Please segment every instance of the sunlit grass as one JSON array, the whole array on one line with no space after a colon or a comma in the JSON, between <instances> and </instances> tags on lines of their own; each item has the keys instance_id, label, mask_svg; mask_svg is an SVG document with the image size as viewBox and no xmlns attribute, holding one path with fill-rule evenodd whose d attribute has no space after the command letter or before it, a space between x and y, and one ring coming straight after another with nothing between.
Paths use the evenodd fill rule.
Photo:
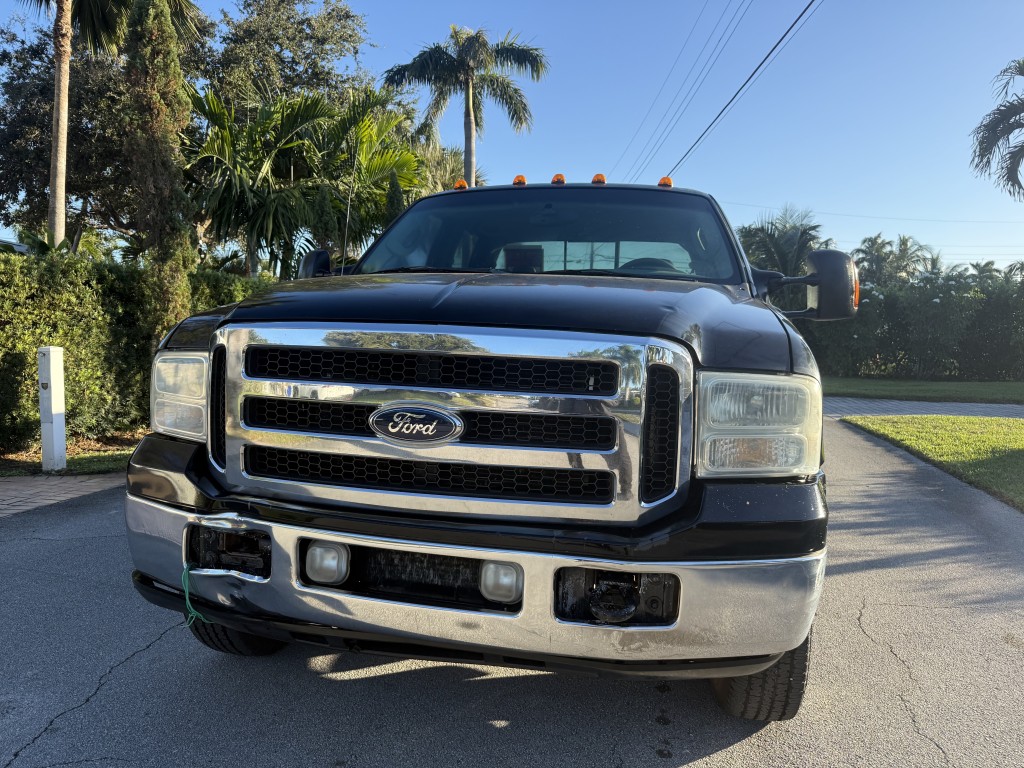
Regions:
<instances>
[{"instance_id":1,"label":"sunlit grass","mask_svg":"<svg viewBox=\"0 0 1024 768\"><path fill-rule=\"evenodd\" d=\"M843 420L885 439L974 486L983 490L1024 511L1024 419L953 416L856 416Z\"/></svg>"}]
</instances>

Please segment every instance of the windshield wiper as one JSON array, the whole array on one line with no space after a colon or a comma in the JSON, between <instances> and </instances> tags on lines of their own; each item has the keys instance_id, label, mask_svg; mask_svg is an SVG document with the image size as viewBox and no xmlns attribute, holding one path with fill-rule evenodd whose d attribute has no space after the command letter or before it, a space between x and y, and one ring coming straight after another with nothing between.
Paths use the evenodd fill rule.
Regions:
<instances>
[{"instance_id":1,"label":"windshield wiper","mask_svg":"<svg viewBox=\"0 0 1024 768\"><path fill-rule=\"evenodd\" d=\"M368 272L354 273L363 275L378 274L405 273L485 273L489 270L475 269L465 269L447 268L424 266L405 266Z\"/></svg>"},{"instance_id":2,"label":"windshield wiper","mask_svg":"<svg viewBox=\"0 0 1024 768\"><path fill-rule=\"evenodd\" d=\"M650 277L695 282L700 282L701 278L683 275L676 275L669 272L647 271L629 271L602 269L563 269L543 272L547 275L574 275L572 274L623 277Z\"/></svg>"}]
</instances>

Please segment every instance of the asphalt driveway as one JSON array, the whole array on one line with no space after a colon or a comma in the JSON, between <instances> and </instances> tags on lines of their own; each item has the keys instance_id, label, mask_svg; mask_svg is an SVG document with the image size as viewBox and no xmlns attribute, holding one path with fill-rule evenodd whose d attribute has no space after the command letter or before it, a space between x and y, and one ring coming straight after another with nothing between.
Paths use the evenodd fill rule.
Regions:
<instances>
[{"instance_id":1,"label":"asphalt driveway","mask_svg":"<svg viewBox=\"0 0 1024 768\"><path fill-rule=\"evenodd\" d=\"M952 766L1021 767L1024 756L1024 516L934 469L845 425L826 423L831 520L829 573L816 627L810 695L797 720L764 726L720 715L703 682L616 681L330 653L300 645L266 660L223 657L196 644L178 616L145 604L131 589L119 491L110 490L0 519L0 767L67 766L403 766Z\"/></svg>"}]
</instances>

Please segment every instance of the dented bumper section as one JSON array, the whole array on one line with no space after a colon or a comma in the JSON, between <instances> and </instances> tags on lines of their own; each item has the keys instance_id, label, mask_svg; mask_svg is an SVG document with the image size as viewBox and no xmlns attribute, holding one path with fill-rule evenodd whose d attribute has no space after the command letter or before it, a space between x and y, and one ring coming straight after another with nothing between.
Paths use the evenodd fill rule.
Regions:
<instances>
[{"instance_id":1,"label":"dented bumper section","mask_svg":"<svg viewBox=\"0 0 1024 768\"><path fill-rule=\"evenodd\" d=\"M255 519L237 513L201 514L129 494L126 504L126 519L138 590L152 602L173 608L184 606L177 588L189 559L190 531L255 532L269 537L269 573L190 566L193 597L218 621L246 631L297 640L350 642L386 651L389 643L405 655L434 657L415 648L452 649L470 657L484 649L486 660L516 664L509 658L554 660L542 666L607 667L616 672L709 677L748 673L772 664L782 653L798 646L808 633L819 598L825 563L825 549L804 556L755 560L671 562L630 562L541 553L433 544L343 533ZM449 607L346 591L344 582L337 587L310 584L303 578L302 549L312 540L375 550L516 564L523 573L522 601L501 611L478 606ZM615 574L657 573L678 579L678 608L670 623L653 626L622 626L564 620L556 615L558 573L580 568Z\"/></svg>"}]
</instances>

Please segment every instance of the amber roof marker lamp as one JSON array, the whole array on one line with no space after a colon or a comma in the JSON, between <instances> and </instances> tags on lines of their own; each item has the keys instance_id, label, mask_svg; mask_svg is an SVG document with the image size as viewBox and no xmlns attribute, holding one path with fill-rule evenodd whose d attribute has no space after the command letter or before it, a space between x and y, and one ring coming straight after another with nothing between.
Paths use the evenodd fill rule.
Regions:
<instances>
[{"instance_id":1,"label":"amber roof marker lamp","mask_svg":"<svg viewBox=\"0 0 1024 768\"><path fill-rule=\"evenodd\" d=\"M658 185L659 187L672 188L673 186L673 181L671 177L667 176L664 176L659 180Z\"/></svg>"},{"instance_id":2,"label":"amber roof marker lamp","mask_svg":"<svg viewBox=\"0 0 1024 768\"><path fill-rule=\"evenodd\" d=\"M456 190L464 190L468 188L468 185L465 179L460 179L455 182L453 189Z\"/></svg>"},{"instance_id":3,"label":"amber roof marker lamp","mask_svg":"<svg viewBox=\"0 0 1024 768\"><path fill-rule=\"evenodd\" d=\"M606 184L606 176L602 173L598 173L594 175L591 183L594 184L602 184L600 185Z\"/></svg>"},{"instance_id":4,"label":"amber roof marker lamp","mask_svg":"<svg viewBox=\"0 0 1024 768\"><path fill-rule=\"evenodd\" d=\"M512 181L513 186L524 187L528 184L525 176L521 174L514 177L513 182Z\"/></svg>"},{"instance_id":5,"label":"amber roof marker lamp","mask_svg":"<svg viewBox=\"0 0 1024 768\"><path fill-rule=\"evenodd\" d=\"M554 185L564 185L566 182L565 176L561 173L557 173L552 177L551 184Z\"/></svg>"}]
</instances>

